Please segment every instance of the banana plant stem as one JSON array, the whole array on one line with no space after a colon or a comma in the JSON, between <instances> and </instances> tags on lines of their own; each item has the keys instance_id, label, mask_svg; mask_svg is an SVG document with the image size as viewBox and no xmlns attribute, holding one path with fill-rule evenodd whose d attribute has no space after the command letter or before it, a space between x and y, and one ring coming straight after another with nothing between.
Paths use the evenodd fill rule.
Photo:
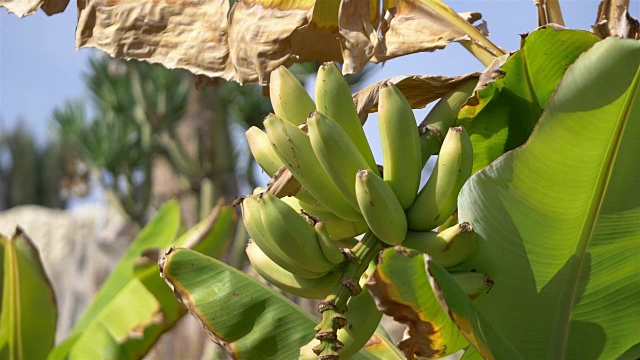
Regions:
<instances>
[{"instance_id":1,"label":"banana plant stem","mask_svg":"<svg viewBox=\"0 0 640 360\"><path fill-rule=\"evenodd\" d=\"M382 242L369 230L362 239L352 250L354 256L354 260L346 265L343 271L342 277L332 293L324 300L318 304L318 311L322 313L322 319L320 323L316 328L317 333L316 339L320 340L320 344L313 348L316 355L323 360L335 360L339 359L338 351L342 346L337 337L337 330L346 325L346 319L342 314L346 309L347 302L351 297L359 294L363 290L359 285L359 279L368 267L370 262L376 257L383 247Z\"/></svg>"}]
</instances>

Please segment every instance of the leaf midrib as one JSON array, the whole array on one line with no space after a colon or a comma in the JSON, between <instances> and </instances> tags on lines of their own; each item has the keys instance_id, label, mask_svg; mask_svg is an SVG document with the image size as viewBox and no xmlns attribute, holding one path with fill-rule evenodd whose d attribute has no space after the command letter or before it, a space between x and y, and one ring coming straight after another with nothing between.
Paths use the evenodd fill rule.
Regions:
<instances>
[{"instance_id":1,"label":"leaf midrib","mask_svg":"<svg viewBox=\"0 0 640 360\"><path fill-rule=\"evenodd\" d=\"M20 280L19 271L17 263L16 242L15 238L9 242L9 263L11 267L10 276L10 298L13 303L9 305L11 327L14 331L13 342L11 345L12 351L18 360L23 359L22 344L21 323L20 300Z\"/></svg>"},{"instance_id":2,"label":"leaf midrib","mask_svg":"<svg viewBox=\"0 0 640 360\"><path fill-rule=\"evenodd\" d=\"M640 67L631 83L630 90L624 102L621 110L616 133L609 145L607 149L608 155L605 157L607 161L603 165L600 171L589 208L582 227L583 231L580 235L575 254L579 255L579 260L577 270L571 275L567 277L567 282L570 287L567 310L561 323L563 327L560 333L560 341L556 342L557 351L551 352L557 354L562 354L562 359L567 359L567 349L571 315L576 304L579 279L590 239L591 239L595 228L596 221L599 216L600 212L608 187L619 149L624 132L630 118L630 112L632 100L636 97L640 86Z\"/></svg>"}]
</instances>

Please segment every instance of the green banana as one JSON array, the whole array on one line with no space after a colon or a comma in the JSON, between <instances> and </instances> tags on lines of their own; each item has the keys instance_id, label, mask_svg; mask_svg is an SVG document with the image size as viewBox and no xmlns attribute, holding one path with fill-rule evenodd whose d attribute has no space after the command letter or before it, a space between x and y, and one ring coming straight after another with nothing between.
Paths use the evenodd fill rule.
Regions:
<instances>
[{"instance_id":1,"label":"green banana","mask_svg":"<svg viewBox=\"0 0 640 360\"><path fill-rule=\"evenodd\" d=\"M295 210L282 200L270 193L263 193L259 203L261 207L260 212L264 227L267 232L274 241L276 246L282 250L285 254L292 258L297 258L301 265L309 270L320 273L327 273L335 268L335 264L331 262L326 258L320 245L314 228Z\"/></svg>"},{"instance_id":2,"label":"green banana","mask_svg":"<svg viewBox=\"0 0 640 360\"><path fill-rule=\"evenodd\" d=\"M427 231L435 228L446 221L456 209L458 193L465 182L471 174L473 162L473 152L471 142L467 133L463 127L454 127L449 129L441 148L434 170L424 187L418 194L414 202L407 211L408 226L410 230L419 231Z\"/></svg>"},{"instance_id":3,"label":"green banana","mask_svg":"<svg viewBox=\"0 0 640 360\"><path fill-rule=\"evenodd\" d=\"M309 113L315 110L315 104L304 87L292 73L284 66L280 66L270 73L269 93L273 109L276 115L285 120L297 125L305 121Z\"/></svg>"},{"instance_id":4,"label":"green banana","mask_svg":"<svg viewBox=\"0 0 640 360\"><path fill-rule=\"evenodd\" d=\"M336 265L342 263L346 259L344 255L340 250L337 244L330 236L326 227L322 221L315 223L315 229L317 233L318 241L323 252L327 260Z\"/></svg>"},{"instance_id":5,"label":"green banana","mask_svg":"<svg viewBox=\"0 0 640 360\"><path fill-rule=\"evenodd\" d=\"M385 83L379 93L378 119L384 166L383 177L386 183L390 186L404 209L409 208L413 202L419 189L422 167L422 159L418 127L411 106L399 89L391 83Z\"/></svg>"},{"instance_id":6,"label":"green banana","mask_svg":"<svg viewBox=\"0 0 640 360\"><path fill-rule=\"evenodd\" d=\"M307 278L315 278L322 277L327 272L316 271L303 267L304 263L299 261L298 256L291 256L283 251L278 244L274 240L266 229L262 220L260 200L258 195L251 195L244 198L241 205L243 219L247 232L267 255L273 261L286 270L299 276Z\"/></svg>"},{"instance_id":7,"label":"green banana","mask_svg":"<svg viewBox=\"0 0 640 360\"><path fill-rule=\"evenodd\" d=\"M399 244L405 239L407 232L407 221L401 205L390 187L385 183L383 179L368 170L360 170L357 174L355 182L355 189L359 206L362 213L370 229L379 239L387 244L394 246Z\"/></svg>"},{"instance_id":8,"label":"green banana","mask_svg":"<svg viewBox=\"0 0 640 360\"><path fill-rule=\"evenodd\" d=\"M458 265L466 261L472 257L475 252L477 245L476 235L471 225L466 222L455 225L440 232L429 231L425 232L408 232L405 240L402 244L403 247L411 248L430 255L435 262L441 266L446 268Z\"/></svg>"},{"instance_id":9,"label":"green banana","mask_svg":"<svg viewBox=\"0 0 640 360\"><path fill-rule=\"evenodd\" d=\"M310 194L329 210L344 219L357 221L362 219L362 215L349 204L321 166L313 151L309 138L301 129L290 123L282 120L275 115L271 114L263 121L269 138L276 152L287 168Z\"/></svg>"},{"instance_id":10,"label":"green banana","mask_svg":"<svg viewBox=\"0 0 640 360\"><path fill-rule=\"evenodd\" d=\"M278 169L282 166L282 162L271 145L267 134L259 128L253 126L247 130L245 134L252 155L256 161L267 174L271 177L275 174Z\"/></svg>"},{"instance_id":11,"label":"green banana","mask_svg":"<svg viewBox=\"0 0 640 360\"><path fill-rule=\"evenodd\" d=\"M366 288L365 284L375 269L375 263L372 262L361 278L360 285L363 289L362 293L348 300L346 316L348 324L337 331L338 340L344 345L338 352L340 359L349 359L361 349L369 340L376 330L382 318L383 313L377 308L376 303L371 294Z\"/></svg>"},{"instance_id":12,"label":"green banana","mask_svg":"<svg viewBox=\"0 0 640 360\"><path fill-rule=\"evenodd\" d=\"M310 216L323 222L329 235L334 241L354 237L362 234L368 230L368 227L365 220L354 221L343 219L336 215L321 204L317 202L313 205L302 200L297 197L283 197L282 199L297 211L303 211Z\"/></svg>"},{"instance_id":13,"label":"green banana","mask_svg":"<svg viewBox=\"0 0 640 360\"><path fill-rule=\"evenodd\" d=\"M436 154L442 145L443 138L450 127L454 127L460 109L472 94L478 81L476 78L472 78L459 85L448 93L437 102L418 127L426 131L420 138L422 153L422 166L424 166L432 154Z\"/></svg>"},{"instance_id":14,"label":"green banana","mask_svg":"<svg viewBox=\"0 0 640 360\"><path fill-rule=\"evenodd\" d=\"M456 282L470 299L474 300L490 291L494 284L493 280L487 275L476 272L455 272L450 274Z\"/></svg>"},{"instance_id":15,"label":"green banana","mask_svg":"<svg viewBox=\"0 0 640 360\"><path fill-rule=\"evenodd\" d=\"M250 240L246 248L247 255L254 269L268 282L285 291L298 296L311 299L320 299L326 297L333 289L339 281L341 274L339 270L333 271L321 277L313 279L304 278L296 275L284 269L270 259L255 242Z\"/></svg>"},{"instance_id":16,"label":"green banana","mask_svg":"<svg viewBox=\"0 0 640 360\"><path fill-rule=\"evenodd\" d=\"M360 119L356 110L348 83L334 62L329 62L320 66L317 75L315 87L316 106L318 111L334 119L342 128L351 140L362 156L368 162L368 167L373 169L377 167L374 157L364 132Z\"/></svg>"},{"instance_id":17,"label":"green banana","mask_svg":"<svg viewBox=\"0 0 640 360\"><path fill-rule=\"evenodd\" d=\"M368 169L373 171L378 174L377 166L373 170L368 164L357 149L351 140L337 122L329 117L317 111L310 115L307 121L308 131L309 138L314 152L320 163L331 179L346 199L355 209L359 209L356 198L354 183L357 172L361 169Z\"/></svg>"}]
</instances>

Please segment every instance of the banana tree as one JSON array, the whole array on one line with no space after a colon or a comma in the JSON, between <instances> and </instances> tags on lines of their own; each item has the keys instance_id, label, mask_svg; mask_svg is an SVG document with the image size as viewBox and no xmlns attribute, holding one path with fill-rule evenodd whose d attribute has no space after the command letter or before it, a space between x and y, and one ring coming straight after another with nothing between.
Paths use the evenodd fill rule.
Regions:
<instances>
[{"instance_id":1,"label":"banana tree","mask_svg":"<svg viewBox=\"0 0 640 360\"><path fill-rule=\"evenodd\" d=\"M387 206L389 197L378 191L386 185L370 185L368 192L360 189L356 179L356 202L369 229L356 245L336 241L345 258L332 267L327 246L296 250L300 243L312 247L312 238L294 209L301 209L306 220L321 223L336 204L325 201L318 189L330 189L303 164L314 154L336 188L334 198L348 199L349 193L336 177L352 176L349 168L368 166L347 129L320 130L317 113L307 118L309 144L305 146L303 130L287 125L289 113L280 111L264 122L276 156L285 165L267 191L283 196L283 208L278 210L270 193L253 195L242 201L244 221L253 240L247 251L254 268L273 285L289 293L323 299L318 305L315 332L296 328L309 321L285 315L277 295L267 300L252 295L263 288L218 262L179 251L166 255L161 272L193 315L208 329L212 339L238 358L256 358L265 354L281 357L347 358L351 356L387 358L441 357L466 348L464 359L607 358L635 358L640 355L640 338L636 330L640 308L637 280L640 242L637 214L640 204L633 194L640 170L634 159L639 152L633 140L640 117L640 42L629 39L599 38L590 33L548 26L531 33L523 42L521 50L501 60L481 74L475 91L462 102L456 96L466 83L457 84L422 125L422 142L443 140L442 145L421 147L442 153L429 180L456 189L446 167L467 166L467 175L476 172L461 189L454 226L444 225L439 234L411 225L411 206L407 211L409 233L397 243L378 230L382 222L384 232L395 228L396 211ZM362 324L379 310L409 327L404 337L396 346L374 327ZM440 130L459 124L466 126L475 161L465 165ZM353 97L379 100L360 111L387 111L385 88L406 79L392 79ZM221 318L217 310L236 296L239 308L256 310L239 321L230 313ZM363 314L351 307L362 292L374 297L377 309ZM438 186L419 212L438 211L444 192ZM286 321L292 326L264 329L255 319ZM185 267L196 261L210 272L199 277ZM342 159L321 145L326 140L342 149ZM214 278L227 278L224 285L213 290L198 284L215 282ZM446 215L435 221L427 219L427 229L446 223ZM365 346L356 355L352 345L364 339ZM360 279L370 261L376 270ZM440 110L457 102L458 112ZM333 138L324 139L319 131L332 131ZM385 160L382 174L394 171ZM373 222L367 213L381 211ZM282 347L267 347L268 338ZM385 134L397 142L409 139ZM316 205L306 210L302 204L311 201ZM278 102L285 90L271 97ZM365 231L352 229L352 236ZM354 331L350 337L342 329Z\"/></svg>"},{"instance_id":2,"label":"banana tree","mask_svg":"<svg viewBox=\"0 0 640 360\"><path fill-rule=\"evenodd\" d=\"M137 3L126 3L109 10L102 2L92 2L79 17L79 46L97 46L112 54L148 59L210 75L245 81L270 82L275 115L266 119L268 144L255 159L270 159L268 168L279 165L269 186L239 201L252 242L246 250L256 271L277 289L320 300L317 317L306 313L273 290L215 260L186 249L170 250L160 262L162 275L185 306L203 325L210 337L236 358L392 358L439 357L464 349L463 359L612 358L633 359L640 356L638 282L640 246L639 203L634 191L640 172L635 158L639 151L632 139L637 135L640 116L640 48L637 22L628 15L628 1L603 1L593 33L561 29L562 17L557 1L537 1L540 26L548 24L524 38L520 50L510 55L487 40L481 30L463 19L479 19L475 14L458 15L439 1L403 1L367 3L344 0L298 4L253 2L235 2L230 12L226 0L207 7L188 4L159 13L153 5L144 10L161 16L157 21L205 46L218 62L203 61L202 49L176 44L173 32L139 33L134 20L116 24L105 15L117 11L123 18L138 19ZM351 97L340 76L317 82L315 103L294 84L278 88L279 65L304 60L341 60L343 73L360 69L367 60L379 61L412 52L432 50L457 40L488 67L483 73L457 77L410 76L388 79ZM416 129L400 126L382 131L383 148L405 149L384 158L381 168L373 161L360 127L370 112L401 114L415 120L407 109L421 107L441 97L440 101ZM414 178L419 171L399 171L391 159L405 159L420 169L431 155L439 154L436 169L420 192L409 189L400 173ZM409 326L404 338L394 345L378 325L382 312ZM218 28L201 31L172 26L217 14ZM131 38L121 34L135 34L137 42L155 44L156 52L122 54ZM432 25L421 40L407 35L427 18ZM390 113L389 89L403 94ZM401 189L415 198L399 201ZM637 39L601 38L610 34ZM309 38L320 44L316 52ZM382 21L383 10L393 11ZM299 99L279 107L292 97ZM211 31L224 36L206 36Z\"/></svg>"}]
</instances>

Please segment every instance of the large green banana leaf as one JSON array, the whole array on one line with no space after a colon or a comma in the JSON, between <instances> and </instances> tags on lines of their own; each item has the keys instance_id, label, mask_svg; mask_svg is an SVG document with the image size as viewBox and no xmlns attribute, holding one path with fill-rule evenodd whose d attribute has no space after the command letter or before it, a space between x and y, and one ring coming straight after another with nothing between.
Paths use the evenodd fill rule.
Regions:
<instances>
[{"instance_id":1,"label":"large green banana leaf","mask_svg":"<svg viewBox=\"0 0 640 360\"><path fill-rule=\"evenodd\" d=\"M472 223L478 236L478 250L476 256L459 268L487 273L496 282L490 293L477 300L473 309L477 316L460 319L456 322L477 322L479 330L490 327L496 331L479 333L495 356L503 338L525 359L638 359L640 353L640 173L640 41L606 38L584 53L566 73L529 140L525 145L501 157L468 181L459 196L459 220Z\"/></svg>"},{"instance_id":2,"label":"large green banana leaf","mask_svg":"<svg viewBox=\"0 0 640 360\"><path fill-rule=\"evenodd\" d=\"M398 247L385 250L379 257L379 264L366 286L377 299L378 306L386 315L391 316L397 321L408 326L408 334L398 345L408 359L416 356L428 358L438 358L452 354L469 345L454 323L442 309L429 284L429 280L425 271L423 254L417 251Z\"/></svg>"},{"instance_id":3,"label":"large green banana leaf","mask_svg":"<svg viewBox=\"0 0 640 360\"><path fill-rule=\"evenodd\" d=\"M15 235L10 239L0 234L0 292L2 299L0 306L0 359L14 359L18 360L27 359L44 359L53 345L56 328L57 311L54 293L41 262L39 253L29 238L18 228Z\"/></svg>"},{"instance_id":4,"label":"large green banana leaf","mask_svg":"<svg viewBox=\"0 0 640 360\"><path fill-rule=\"evenodd\" d=\"M483 168L504 153L521 145L526 141L538 120L550 97L568 67L585 51L598 41L598 37L586 31L574 30L557 30L549 26L534 31L522 40L521 49L515 53L499 68L491 67L487 69L481 78L481 84L489 78L496 80L488 83L466 102L460 111L456 124L465 126L470 136L474 149L474 172Z\"/></svg>"},{"instance_id":5,"label":"large green banana leaf","mask_svg":"<svg viewBox=\"0 0 640 360\"><path fill-rule=\"evenodd\" d=\"M187 249L176 249L166 255L162 262L162 274L173 289L175 294L189 310L204 326L212 340L222 346L236 359L297 359L301 348L313 340L315 334L314 327L318 324L319 320L284 297L237 270L217 260ZM365 350L361 350L353 359L402 359L401 355L385 336L376 336L376 340L369 343Z\"/></svg>"},{"instance_id":6,"label":"large green banana leaf","mask_svg":"<svg viewBox=\"0 0 640 360\"><path fill-rule=\"evenodd\" d=\"M222 254L233 232L236 214L232 208L218 205L206 219L184 234L178 237L182 229L178 202L170 201L162 207L154 218L138 235L74 328L70 337L50 353L49 359L85 359L89 358L102 359L138 359L146 353L162 334L172 327L186 312L159 275L156 254L173 246L188 246L215 256Z\"/></svg>"}]
</instances>

